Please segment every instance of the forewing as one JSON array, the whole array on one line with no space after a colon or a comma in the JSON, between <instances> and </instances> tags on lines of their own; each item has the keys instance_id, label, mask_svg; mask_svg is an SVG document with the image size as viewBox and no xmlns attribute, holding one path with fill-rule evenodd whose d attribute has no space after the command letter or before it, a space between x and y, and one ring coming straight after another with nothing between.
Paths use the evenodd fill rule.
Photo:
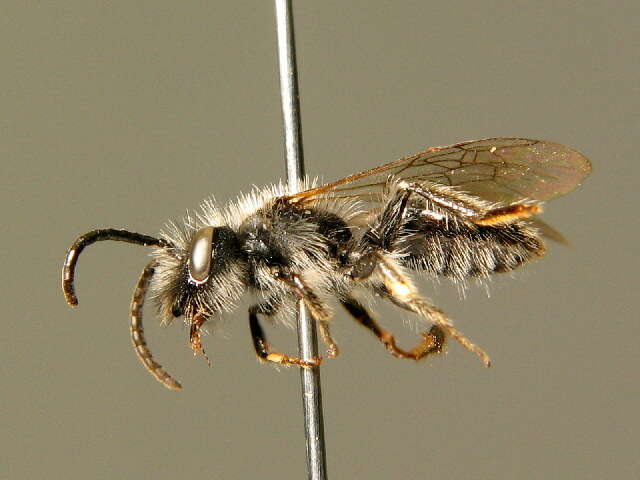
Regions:
<instances>
[{"instance_id":1,"label":"forewing","mask_svg":"<svg viewBox=\"0 0 640 480\"><path fill-rule=\"evenodd\" d=\"M579 152L553 142L515 138L493 138L460 143L446 147L434 147L427 150L398 160L289 197L292 202L311 203L323 199L347 199L352 198L367 202L379 202L389 177L420 184L437 183L455 187L469 194L491 202L507 205L523 201L541 202L566 194L578 186L591 170L590 162Z\"/></svg>"}]
</instances>

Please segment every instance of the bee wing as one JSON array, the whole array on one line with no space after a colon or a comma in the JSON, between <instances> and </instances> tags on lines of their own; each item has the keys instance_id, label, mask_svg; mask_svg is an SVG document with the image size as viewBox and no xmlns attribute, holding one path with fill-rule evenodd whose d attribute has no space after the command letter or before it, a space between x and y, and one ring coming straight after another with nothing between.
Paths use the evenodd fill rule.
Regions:
<instances>
[{"instance_id":1,"label":"bee wing","mask_svg":"<svg viewBox=\"0 0 640 480\"><path fill-rule=\"evenodd\" d=\"M525 201L542 202L568 193L578 186L591 170L590 162L579 152L553 142L516 138L492 138L459 143L444 147L435 147L381 166L287 197L288 201L309 204L325 199L354 199L370 203L380 202L386 185L390 177L413 183L436 183L454 187L469 194L491 202L507 205Z\"/></svg>"},{"instance_id":2,"label":"bee wing","mask_svg":"<svg viewBox=\"0 0 640 480\"><path fill-rule=\"evenodd\" d=\"M538 217L535 216L528 219L528 223L536 228L541 235L545 238L556 242L566 247L571 247L572 245L570 241L559 231L555 228Z\"/></svg>"}]
</instances>

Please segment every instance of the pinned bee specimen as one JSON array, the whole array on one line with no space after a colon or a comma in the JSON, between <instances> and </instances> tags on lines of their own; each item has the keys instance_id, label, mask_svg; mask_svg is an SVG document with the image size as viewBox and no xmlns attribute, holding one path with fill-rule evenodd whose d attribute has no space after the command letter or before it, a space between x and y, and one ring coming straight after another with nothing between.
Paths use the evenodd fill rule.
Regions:
<instances>
[{"instance_id":1,"label":"pinned bee specimen","mask_svg":"<svg viewBox=\"0 0 640 480\"><path fill-rule=\"evenodd\" d=\"M134 291L130 311L130 333L136 353L149 372L171 390L182 386L160 366L148 349L143 335L142 306L148 289L156 304L158 313L165 323L182 316L189 328L189 343L194 352L203 354L201 329L225 312L233 310L239 297L248 290L256 294L257 302L248 310L249 327L257 357L263 361L309 368L320 364L322 357L306 360L271 349L259 320L289 311L301 299L316 322L330 358L340 352L330 333L331 310L326 302L334 297L356 321L371 331L394 357L417 360L442 352L448 337L478 356L484 365L490 366L489 356L460 332L449 317L420 294L409 274L415 272L434 278L446 277L458 282L470 279L486 279L494 273L509 272L545 254L544 236L561 241L561 235L537 218L543 202L570 192L591 172L590 162L579 153L557 143L516 138L494 138L438 147L320 186L304 185L298 194L281 185L257 190L222 209L212 201L205 202L199 215L178 225L171 223L158 238L122 230L97 229L79 237L68 251L62 272L62 286L67 303L75 307L74 276L77 260L84 248L98 241L114 240L152 247L152 259L144 269ZM426 320L426 327L415 347L406 350L397 345L392 333L382 328L353 294L358 289L366 290Z\"/></svg>"}]
</instances>

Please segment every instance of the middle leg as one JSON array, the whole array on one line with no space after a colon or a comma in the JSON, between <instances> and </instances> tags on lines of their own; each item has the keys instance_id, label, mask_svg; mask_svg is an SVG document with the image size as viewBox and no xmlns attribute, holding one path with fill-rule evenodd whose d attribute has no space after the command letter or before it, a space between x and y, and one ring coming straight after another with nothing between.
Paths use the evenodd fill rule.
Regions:
<instances>
[{"instance_id":1,"label":"middle leg","mask_svg":"<svg viewBox=\"0 0 640 480\"><path fill-rule=\"evenodd\" d=\"M318 297L299 275L295 273L284 272L280 269L273 272L274 277L288 286L297 298L303 301L308 308L312 317L317 323L323 340L327 346L327 355L330 359L339 356L339 349L330 332L330 321L331 313L327 306Z\"/></svg>"}]
</instances>

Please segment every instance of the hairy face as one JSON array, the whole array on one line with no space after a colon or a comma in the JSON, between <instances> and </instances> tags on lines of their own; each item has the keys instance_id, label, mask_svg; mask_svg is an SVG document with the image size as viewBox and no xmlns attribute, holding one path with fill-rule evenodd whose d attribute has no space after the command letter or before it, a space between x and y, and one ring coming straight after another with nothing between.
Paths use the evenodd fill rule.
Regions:
<instances>
[{"instance_id":1,"label":"hairy face","mask_svg":"<svg viewBox=\"0 0 640 480\"><path fill-rule=\"evenodd\" d=\"M151 287L151 293L156 303L162 322L169 322L174 318L182 316L189 321L197 312L209 316L234 309L236 301L244 291L243 277L245 269L242 260L238 254L235 235L228 227L203 226L198 228L172 229L163 236L173 247L158 249L153 254L157 263Z\"/></svg>"}]
</instances>

